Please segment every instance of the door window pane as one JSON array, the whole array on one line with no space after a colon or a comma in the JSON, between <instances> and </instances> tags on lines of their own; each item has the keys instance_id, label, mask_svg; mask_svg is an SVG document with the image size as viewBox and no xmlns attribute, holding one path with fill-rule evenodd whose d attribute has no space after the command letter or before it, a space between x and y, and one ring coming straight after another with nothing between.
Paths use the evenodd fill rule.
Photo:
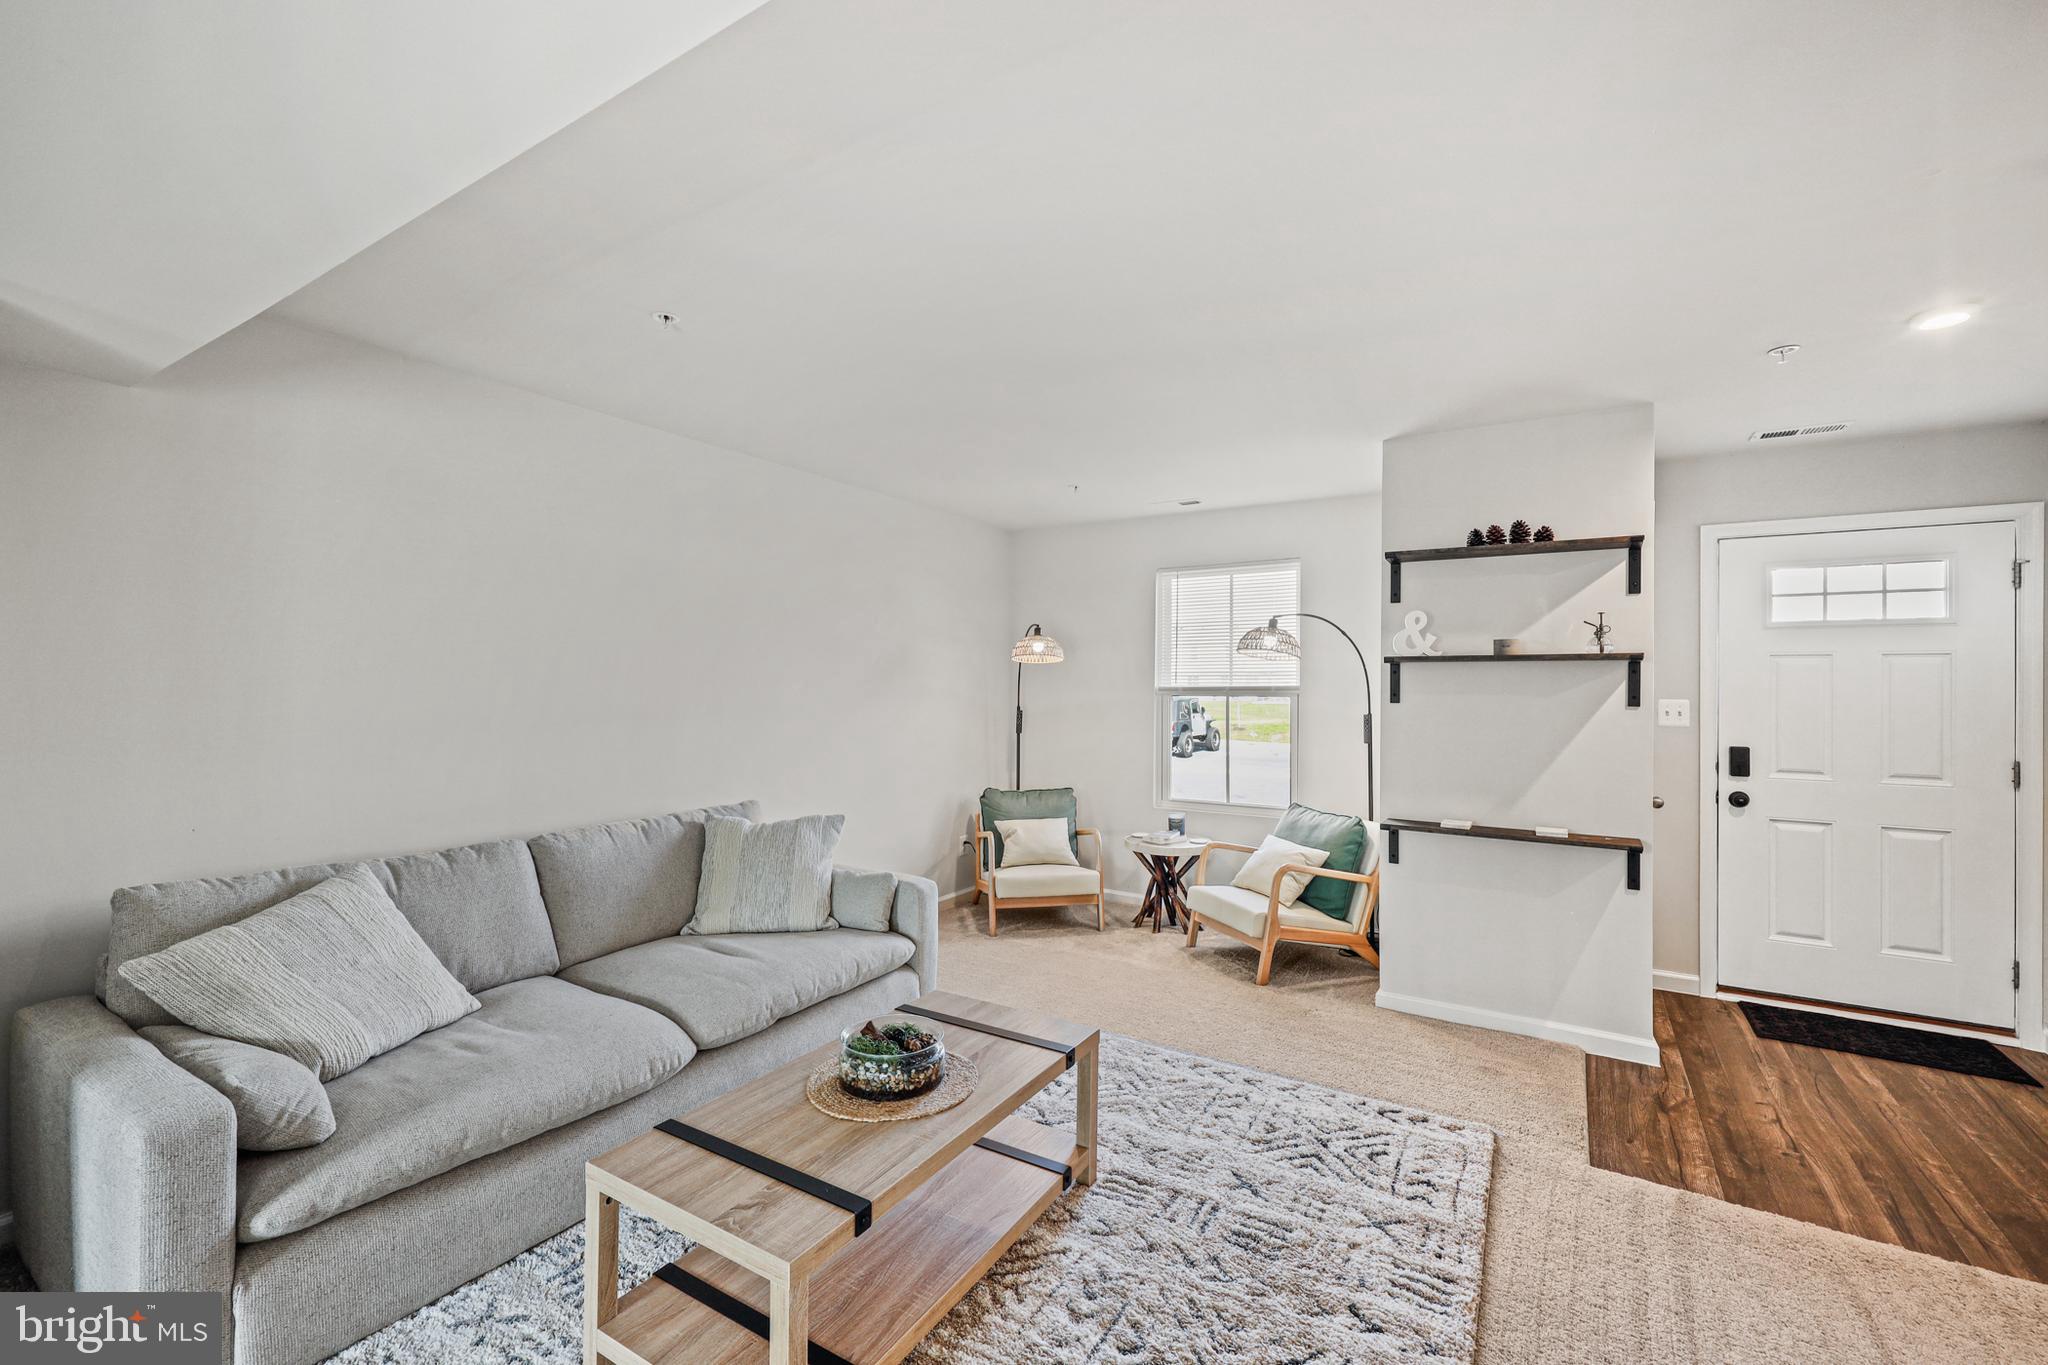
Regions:
<instances>
[{"instance_id":1,"label":"door window pane","mask_svg":"<svg viewBox=\"0 0 2048 1365\"><path fill-rule=\"evenodd\" d=\"M1885 595L1887 620L1939 620L1948 616L1946 591L1925 591L1893 592Z\"/></svg>"},{"instance_id":2,"label":"door window pane","mask_svg":"<svg viewBox=\"0 0 2048 1365\"><path fill-rule=\"evenodd\" d=\"M1880 591L1884 587L1883 566L1876 564L1829 566L1826 571L1826 589L1829 594Z\"/></svg>"},{"instance_id":3,"label":"door window pane","mask_svg":"<svg viewBox=\"0 0 2048 1365\"><path fill-rule=\"evenodd\" d=\"M1285 696L1234 696L1230 700L1228 777L1231 803L1281 808L1290 804L1293 698Z\"/></svg>"},{"instance_id":4,"label":"door window pane","mask_svg":"<svg viewBox=\"0 0 2048 1365\"><path fill-rule=\"evenodd\" d=\"M1826 620L1831 621L1863 621L1884 619L1884 594L1877 592L1847 594L1829 594L1826 598Z\"/></svg>"},{"instance_id":5,"label":"door window pane","mask_svg":"<svg viewBox=\"0 0 2048 1365\"><path fill-rule=\"evenodd\" d=\"M1886 565L1886 588L1893 590L1941 589L1947 586L1947 563L1943 561L1897 563Z\"/></svg>"},{"instance_id":6,"label":"door window pane","mask_svg":"<svg viewBox=\"0 0 2048 1365\"><path fill-rule=\"evenodd\" d=\"M1771 591L1774 595L1791 594L1818 594L1824 590L1824 570L1819 567L1774 567L1771 572Z\"/></svg>"},{"instance_id":7,"label":"door window pane","mask_svg":"<svg viewBox=\"0 0 2048 1365\"><path fill-rule=\"evenodd\" d=\"M1824 599L1818 595L1804 596L1785 596L1773 597L1771 603L1771 620L1775 623L1817 622L1823 619L1822 603Z\"/></svg>"}]
</instances>

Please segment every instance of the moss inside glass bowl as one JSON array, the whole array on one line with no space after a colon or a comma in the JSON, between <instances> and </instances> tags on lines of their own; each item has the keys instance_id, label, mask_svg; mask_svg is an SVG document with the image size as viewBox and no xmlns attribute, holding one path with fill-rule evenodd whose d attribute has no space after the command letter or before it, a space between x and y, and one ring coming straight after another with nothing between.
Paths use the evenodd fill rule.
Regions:
<instances>
[{"instance_id":1,"label":"moss inside glass bowl","mask_svg":"<svg viewBox=\"0 0 2048 1365\"><path fill-rule=\"evenodd\" d=\"M843 1089L857 1097L870 1100L907 1099L927 1092L939 1084L944 1074L945 1051L943 1043L925 1022L906 1015L884 1015L843 1033L838 1075Z\"/></svg>"}]
</instances>

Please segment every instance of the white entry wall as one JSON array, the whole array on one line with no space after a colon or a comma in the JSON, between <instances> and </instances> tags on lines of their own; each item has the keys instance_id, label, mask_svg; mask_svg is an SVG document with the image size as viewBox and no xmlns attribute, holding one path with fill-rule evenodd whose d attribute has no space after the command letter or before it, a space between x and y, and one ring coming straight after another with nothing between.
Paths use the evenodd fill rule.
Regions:
<instances>
[{"instance_id":1,"label":"white entry wall","mask_svg":"<svg viewBox=\"0 0 2048 1365\"><path fill-rule=\"evenodd\" d=\"M1652 849L1645 850L1639 891L1626 888L1626 857L1616 851L1413 833L1401 834L1399 863L1384 863L1381 1007L1566 1041L1603 1055L1656 1065L1651 1023ZM1653 658L1644 660L1640 708L1627 708L1626 667L1618 662L1451 663L1403 668L1400 702L1381 706L1382 817L1517 827L1558 826L1580 833L1650 840L1652 819ZM1559 539L1650 534L1654 524L1652 408L1633 405L1599 412L1402 437L1385 443L1381 538L1389 551L1463 545L1468 529L1521 519L1552 526ZM1489 654L1496 637L1513 637L1547 653L1590 648L1589 620L1604 609L1614 651L1650 651L1653 540L1645 540L1640 594L1627 594L1627 558L1619 551L1404 564L1401 603L1388 603L1386 566L1381 565L1381 646L1390 660L1410 613L1423 611L1443 653Z\"/></svg>"}]
</instances>

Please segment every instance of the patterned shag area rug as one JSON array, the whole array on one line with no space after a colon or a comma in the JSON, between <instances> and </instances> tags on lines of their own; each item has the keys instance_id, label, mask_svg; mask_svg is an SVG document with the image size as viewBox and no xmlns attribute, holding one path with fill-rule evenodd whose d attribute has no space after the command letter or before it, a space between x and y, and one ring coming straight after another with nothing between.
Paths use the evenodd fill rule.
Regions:
<instances>
[{"instance_id":1,"label":"patterned shag area rug","mask_svg":"<svg viewBox=\"0 0 2048 1365\"><path fill-rule=\"evenodd\" d=\"M1107 1034L1102 1043L1099 1181L1058 1201L911 1356L917 1364L1011 1365L1015 1362L1234 1362L1469 1361L1473 1356L1494 1134L1483 1127ZM348 1365L448 1362L452 1365L568 1365L580 1360L582 1235L579 1227L535 1248L334 1358ZM634 1286L689 1248L687 1240L627 1211L621 1225L621 1284ZM1072 1124L1071 1075L1032 1101L1024 1112L1045 1123Z\"/></svg>"}]
</instances>

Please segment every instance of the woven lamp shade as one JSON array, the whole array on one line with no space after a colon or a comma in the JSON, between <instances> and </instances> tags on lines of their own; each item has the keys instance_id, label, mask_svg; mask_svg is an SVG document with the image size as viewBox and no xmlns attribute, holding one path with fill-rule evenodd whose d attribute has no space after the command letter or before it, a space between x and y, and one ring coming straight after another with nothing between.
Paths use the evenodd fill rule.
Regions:
<instances>
[{"instance_id":1,"label":"woven lamp shade","mask_svg":"<svg viewBox=\"0 0 2048 1365\"><path fill-rule=\"evenodd\" d=\"M1263 658L1301 657L1301 647L1297 636L1278 625L1278 618L1274 617L1264 626L1256 627L1245 632L1236 645L1236 653Z\"/></svg>"},{"instance_id":2,"label":"woven lamp shade","mask_svg":"<svg viewBox=\"0 0 2048 1365\"><path fill-rule=\"evenodd\" d=\"M1056 664L1064 661L1064 652L1058 641L1039 632L1035 626L1013 646L1012 661L1019 664Z\"/></svg>"}]
</instances>

